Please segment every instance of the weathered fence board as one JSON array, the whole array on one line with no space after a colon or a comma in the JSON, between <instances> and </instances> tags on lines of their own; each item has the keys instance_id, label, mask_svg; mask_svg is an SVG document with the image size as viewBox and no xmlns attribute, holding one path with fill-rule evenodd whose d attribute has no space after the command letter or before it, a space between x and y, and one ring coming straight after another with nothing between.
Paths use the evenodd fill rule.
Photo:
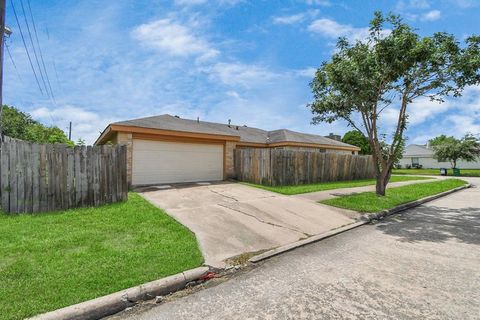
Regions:
<instances>
[{"instance_id":1,"label":"weathered fence board","mask_svg":"<svg viewBox=\"0 0 480 320\"><path fill-rule=\"evenodd\" d=\"M3 211L11 213L24 213L50 211L85 206L95 206L103 204L126 200L128 195L128 187L126 174L127 160L126 146L83 146L71 147L59 144L36 144L5 137L0 143L0 198Z\"/></svg>"},{"instance_id":2,"label":"weathered fence board","mask_svg":"<svg viewBox=\"0 0 480 320\"><path fill-rule=\"evenodd\" d=\"M238 180L243 181L267 185L294 185L321 182L348 180L366 179L374 177L374 170L373 161L371 156L331 153L323 153L312 151L299 151L265 148L243 148L235 150L234 158L235 172Z\"/></svg>"}]
</instances>

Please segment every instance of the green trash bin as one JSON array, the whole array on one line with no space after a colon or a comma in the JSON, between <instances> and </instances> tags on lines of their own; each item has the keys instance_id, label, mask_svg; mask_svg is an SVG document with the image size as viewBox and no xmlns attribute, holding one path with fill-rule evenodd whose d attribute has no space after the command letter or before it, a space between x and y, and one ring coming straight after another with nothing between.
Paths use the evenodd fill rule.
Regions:
<instances>
[{"instance_id":1,"label":"green trash bin","mask_svg":"<svg viewBox=\"0 0 480 320\"><path fill-rule=\"evenodd\" d=\"M460 176L461 174L460 173L460 169L456 168L453 168L453 175L456 176Z\"/></svg>"}]
</instances>

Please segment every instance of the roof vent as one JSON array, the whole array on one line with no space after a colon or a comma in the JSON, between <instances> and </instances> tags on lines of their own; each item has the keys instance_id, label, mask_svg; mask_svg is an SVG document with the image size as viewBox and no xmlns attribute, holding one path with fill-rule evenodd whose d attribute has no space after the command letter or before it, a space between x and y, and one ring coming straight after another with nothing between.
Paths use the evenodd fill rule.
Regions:
<instances>
[{"instance_id":1,"label":"roof vent","mask_svg":"<svg viewBox=\"0 0 480 320\"><path fill-rule=\"evenodd\" d=\"M199 117L197 117L197 123L199 123Z\"/></svg>"},{"instance_id":2,"label":"roof vent","mask_svg":"<svg viewBox=\"0 0 480 320\"><path fill-rule=\"evenodd\" d=\"M231 127L231 119L228 119L228 127Z\"/></svg>"},{"instance_id":3,"label":"roof vent","mask_svg":"<svg viewBox=\"0 0 480 320\"><path fill-rule=\"evenodd\" d=\"M247 127L247 125L243 125L243 127Z\"/></svg>"},{"instance_id":4,"label":"roof vent","mask_svg":"<svg viewBox=\"0 0 480 320\"><path fill-rule=\"evenodd\" d=\"M173 117L179 118L181 118L177 115L176 115Z\"/></svg>"}]
</instances>

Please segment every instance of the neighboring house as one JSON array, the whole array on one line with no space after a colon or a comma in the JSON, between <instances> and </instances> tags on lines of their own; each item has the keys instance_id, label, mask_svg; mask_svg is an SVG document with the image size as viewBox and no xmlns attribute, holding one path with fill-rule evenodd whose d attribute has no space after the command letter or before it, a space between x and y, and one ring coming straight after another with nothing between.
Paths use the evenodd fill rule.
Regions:
<instances>
[{"instance_id":1,"label":"neighboring house","mask_svg":"<svg viewBox=\"0 0 480 320\"><path fill-rule=\"evenodd\" d=\"M156 116L112 123L105 129L94 144L99 145L110 142L114 144L127 144L128 160L127 172L129 183L133 185L145 185L182 182L216 181L234 177L234 149L247 147L276 148L292 150L307 150L312 151L357 154L360 149L354 146L317 135L300 133L284 129L269 131L249 127L184 119L169 115Z\"/></svg>"},{"instance_id":2,"label":"neighboring house","mask_svg":"<svg viewBox=\"0 0 480 320\"><path fill-rule=\"evenodd\" d=\"M443 168L451 168L451 163L447 161L440 162L434 159L434 152L432 148L426 145L411 144L406 147L404 151L403 156L399 163L403 168L410 166L420 165L424 168L432 168L436 169ZM461 160L457 161L457 168L464 169L480 169L480 160L473 162L467 162Z\"/></svg>"}]
</instances>

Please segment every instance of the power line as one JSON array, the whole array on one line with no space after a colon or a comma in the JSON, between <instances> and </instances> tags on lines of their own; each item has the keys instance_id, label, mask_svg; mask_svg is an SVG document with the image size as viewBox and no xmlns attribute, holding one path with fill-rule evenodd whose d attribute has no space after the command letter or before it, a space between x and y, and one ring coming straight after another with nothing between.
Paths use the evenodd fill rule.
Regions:
<instances>
[{"instance_id":1,"label":"power line","mask_svg":"<svg viewBox=\"0 0 480 320\"><path fill-rule=\"evenodd\" d=\"M52 89L47 70L45 64L44 60L43 55L38 37L36 26L34 18L31 7L30 0L27 0L27 3L33 27L37 45L39 50L40 56L40 57L44 71L50 91L50 93L54 102L54 104L56 104L56 100Z\"/></svg>"},{"instance_id":2,"label":"power line","mask_svg":"<svg viewBox=\"0 0 480 320\"><path fill-rule=\"evenodd\" d=\"M12 0L10 0L11 5L19 30L26 53L31 67L34 74L35 79L39 89L43 96L43 91L40 84L39 80L32 62L29 52L21 27L16 10Z\"/></svg>"},{"instance_id":3,"label":"power line","mask_svg":"<svg viewBox=\"0 0 480 320\"><path fill-rule=\"evenodd\" d=\"M56 77L57 85L60 90L62 90L60 83L60 82L56 66L55 59L53 59L52 64L53 64L54 72Z\"/></svg>"},{"instance_id":4,"label":"power line","mask_svg":"<svg viewBox=\"0 0 480 320\"><path fill-rule=\"evenodd\" d=\"M46 92L48 97L50 96L48 89L39 60L38 58L36 49L34 44L29 25L26 13L24 6L23 0L20 0L22 11L27 29L30 42L32 46L34 55L40 74Z\"/></svg>"},{"instance_id":5,"label":"power line","mask_svg":"<svg viewBox=\"0 0 480 320\"><path fill-rule=\"evenodd\" d=\"M14 61L13 56L12 56L8 45L5 42L5 47L6 47L9 58L13 65L17 75L20 81L22 81L22 79L20 75L17 67L15 62Z\"/></svg>"}]
</instances>

